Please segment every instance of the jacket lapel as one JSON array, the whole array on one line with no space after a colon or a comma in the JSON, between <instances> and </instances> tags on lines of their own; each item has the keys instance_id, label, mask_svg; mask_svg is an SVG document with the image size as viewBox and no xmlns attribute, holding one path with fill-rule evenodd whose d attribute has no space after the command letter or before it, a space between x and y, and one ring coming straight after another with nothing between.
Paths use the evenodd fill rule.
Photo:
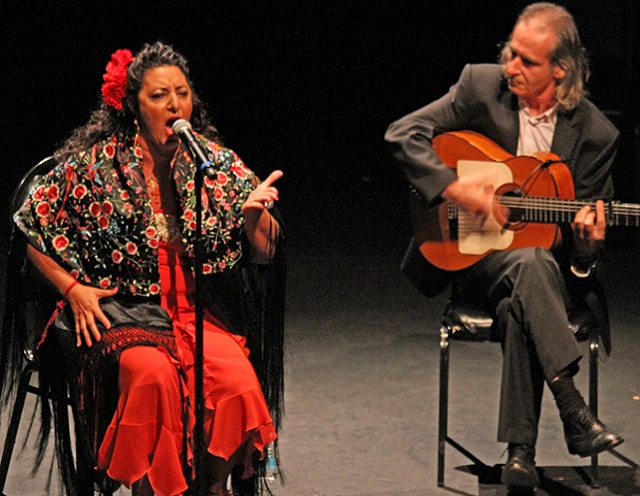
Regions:
<instances>
[{"instance_id":1,"label":"jacket lapel","mask_svg":"<svg viewBox=\"0 0 640 496\"><path fill-rule=\"evenodd\" d=\"M499 141L505 150L514 155L517 151L519 132L518 105L516 96L514 95L503 85L501 88L501 93L497 96L500 103L499 108L503 115L496 119L501 128L499 133L501 140Z\"/></svg>"},{"instance_id":2,"label":"jacket lapel","mask_svg":"<svg viewBox=\"0 0 640 496\"><path fill-rule=\"evenodd\" d=\"M574 161L572 155L579 137L579 131L577 128L577 121L575 118L575 111L565 113L559 113L552 142L551 151L560 157L564 161L571 171L573 169Z\"/></svg>"}]
</instances>

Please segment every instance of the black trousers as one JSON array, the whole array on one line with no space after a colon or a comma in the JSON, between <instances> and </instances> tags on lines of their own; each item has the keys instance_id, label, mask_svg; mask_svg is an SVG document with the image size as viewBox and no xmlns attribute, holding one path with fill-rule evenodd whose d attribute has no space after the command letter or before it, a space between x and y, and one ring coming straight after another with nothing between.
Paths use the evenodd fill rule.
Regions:
<instances>
[{"instance_id":1,"label":"black trousers","mask_svg":"<svg viewBox=\"0 0 640 496\"><path fill-rule=\"evenodd\" d=\"M555 259L549 250L538 248L525 248L492 253L470 268L459 273L454 284L456 294L468 301L481 306L493 313L502 338L503 362L498 434L498 442L536 444L542 397L545 379L548 383L563 370L576 364L582 356L580 348L569 326L568 315L569 300L563 277Z\"/></svg>"}]
</instances>

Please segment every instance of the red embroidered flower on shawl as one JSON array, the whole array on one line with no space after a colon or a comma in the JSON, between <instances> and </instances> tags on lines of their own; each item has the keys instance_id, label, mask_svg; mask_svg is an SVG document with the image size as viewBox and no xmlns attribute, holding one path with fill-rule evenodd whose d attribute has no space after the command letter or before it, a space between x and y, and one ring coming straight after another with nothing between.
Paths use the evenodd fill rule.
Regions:
<instances>
[{"instance_id":1,"label":"red embroidered flower on shawl","mask_svg":"<svg viewBox=\"0 0 640 496\"><path fill-rule=\"evenodd\" d=\"M123 109L122 100L124 98L127 82L127 68L134 59L130 50L126 49L120 49L113 53L110 62L107 63L106 72L103 77L105 82L102 87L102 93L105 104L117 110Z\"/></svg>"}]
</instances>

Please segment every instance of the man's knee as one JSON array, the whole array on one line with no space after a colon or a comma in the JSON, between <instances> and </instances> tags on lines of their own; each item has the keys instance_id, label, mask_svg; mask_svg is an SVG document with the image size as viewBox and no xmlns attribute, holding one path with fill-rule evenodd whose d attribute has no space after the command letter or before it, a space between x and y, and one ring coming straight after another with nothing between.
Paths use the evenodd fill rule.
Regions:
<instances>
[{"instance_id":1,"label":"man's knee","mask_svg":"<svg viewBox=\"0 0 640 496\"><path fill-rule=\"evenodd\" d=\"M542 248L530 248L528 249L518 250L519 259L516 265L518 272L518 280L525 284L531 284L538 285L547 281L556 284L561 283L561 273L557 262L550 251Z\"/></svg>"},{"instance_id":2,"label":"man's knee","mask_svg":"<svg viewBox=\"0 0 640 496\"><path fill-rule=\"evenodd\" d=\"M546 266L557 266L557 262L552 254L548 249L533 247L531 248L526 248L517 250L520 265L527 267L532 266L534 267L539 265Z\"/></svg>"}]
</instances>

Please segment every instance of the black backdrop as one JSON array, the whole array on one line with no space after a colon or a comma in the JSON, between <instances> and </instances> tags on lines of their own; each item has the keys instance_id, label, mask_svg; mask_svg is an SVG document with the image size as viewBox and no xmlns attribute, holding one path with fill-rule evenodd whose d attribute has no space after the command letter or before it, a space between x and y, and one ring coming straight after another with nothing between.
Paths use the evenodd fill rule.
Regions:
<instances>
[{"instance_id":1,"label":"black backdrop","mask_svg":"<svg viewBox=\"0 0 640 496\"><path fill-rule=\"evenodd\" d=\"M194 83L226 141L261 176L278 167L286 172L280 183L284 206L302 207L314 198L346 199L363 179L401 187L394 167L386 153L382 137L389 122L441 95L456 79L464 63L495 61L499 43L507 37L518 13L529 1L474 0L369 2L348 0L300 1L122 1L55 1L3 0L0 24L2 83L0 98L2 193L6 199L25 170L54 149L75 127L83 123L97 103L105 65L114 49L127 47L135 51L144 43L160 39L173 45L190 60ZM591 98L610 115L626 136L615 178L620 199L635 200L639 189L637 148L638 104L638 46L639 5L637 0L561 1L574 15L592 62ZM7 219L6 200L2 205L2 219ZM4 240L7 222L1 222Z\"/></svg>"}]
</instances>

